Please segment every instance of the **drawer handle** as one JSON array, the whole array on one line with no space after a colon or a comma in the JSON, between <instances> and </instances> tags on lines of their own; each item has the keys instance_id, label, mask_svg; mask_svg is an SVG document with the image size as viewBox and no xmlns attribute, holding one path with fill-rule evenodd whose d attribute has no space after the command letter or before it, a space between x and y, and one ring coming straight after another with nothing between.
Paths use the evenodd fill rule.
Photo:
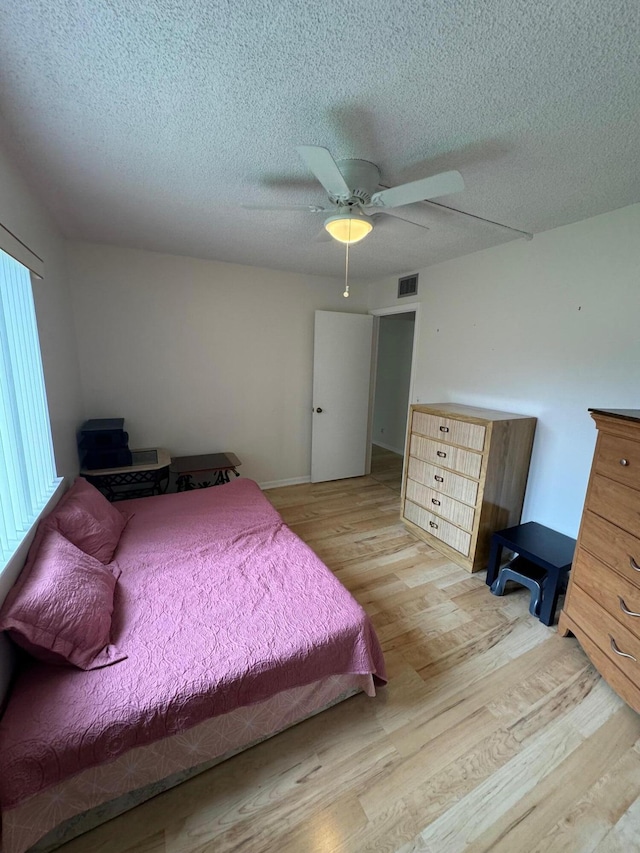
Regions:
<instances>
[{"instance_id":1,"label":"drawer handle","mask_svg":"<svg viewBox=\"0 0 640 853\"><path fill-rule=\"evenodd\" d=\"M446 458L447 455L446 452L441 451L437 451L437 456L442 458Z\"/></svg>"},{"instance_id":2,"label":"drawer handle","mask_svg":"<svg viewBox=\"0 0 640 853\"><path fill-rule=\"evenodd\" d=\"M449 428L441 425L439 428L441 432L446 433L450 432L449 431Z\"/></svg>"},{"instance_id":3,"label":"drawer handle","mask_svg":"<svg viewBox=\"0 0 640 853\"><path fill-rule=\"evenodd\" d=\"M630 563L630 567L634 570L640 572L640 567L632 556L630 556L629 559Z\"/></svg>"},{"instance_id":4,"label":"drawer handle","mask_svg":"<svg viewBox=\"0 0 640 853\"><path fill-rule=\"evenodd\" d=\"M623 458L619 460L620 465L623 466L628 466L629 463L627 459Z\"/></svg>"},{"instance_id":5,"label":"drawer handle","mask_svg":"<svg viewBox=\"0 0 640 853\"><path fill-rule=\"evenodd\" d=\"M436 475L435 474L434 478L436 481L441 483L444 482L444 478L442 476ZM640 567L638 570L640 571Z\"/></svg>"},{"instance_id":6,"label":"drawer handle","mask_svg":"<svg viewBox=\"0 0 640 853\"><path fill-rule=\"evenodd\" d=\"M640 618L640 613L634 612L628 609L624 600L621 596L618 596L619 600L620 608L622 612L629 616L636 617Z\"/></svg>"},{"instance_id":7,"label":"drawer handle","mask_svg":"<svg viewBox=\"0 0 640 853\"><path fill-rule=\"evenodd\" d=\"M441 505L441 502L438 500L434 498L431 499L431 500L434 505L439 506Z\"/></svg>"},{"instance_id":8,"label":"drawer handle","mask_svg":"<svg viewBox=\"0 0 640 853\"><path fill-rule=\"evenodd\" d=\"M429 522L429 523L432 528L437 529L438 529L438 524L432 521Z\"/></svg>"},{"instance_id":9,"label":"drawer handle","mask_svg":"<svg viewBox=\"0 0 640 853\"><path fill-rule=\"evenodd\" d=\"M616 643L613 637L609 635L610 642L612 651L617 655L626 658L630 659L637 663L637 659L633 655L623 652L618 648Z\"/></svg>"}]
</instances>

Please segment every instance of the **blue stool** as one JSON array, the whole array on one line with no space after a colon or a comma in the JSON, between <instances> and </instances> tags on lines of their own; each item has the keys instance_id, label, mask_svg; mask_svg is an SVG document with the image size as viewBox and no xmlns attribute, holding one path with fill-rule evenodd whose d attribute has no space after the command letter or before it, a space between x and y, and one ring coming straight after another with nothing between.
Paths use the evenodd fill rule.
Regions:
<instances>
[{"instance_id":1,"label":"blue stool","mask_svg":"<svg viewBox=\"0 0 640 853\"><path fill-rule=\"evenodd\" d=\"M532 616L539 617L546 577L546 572L522 557L517 557L500 569L497 579L492 584L490 588L491 593L502 597L507 581L511 580L529 589L531 593L529 611Z\"/></svg>"},{"instance_id":2,"label":"blue stool","mask_svg":"<svg viewBox=\"0 0 640 853\"><path fill-rule=\"evenodd\" d=\"M507 580L511 579L529 588L532 594L530 612L548 626L553 624L560 594L565 590L577 540L535 522L526 523L493 533L491 540L486 582L494 594L501 595ZM502 549L515 553L517 557L500 570ZM503 572L511 572L501 578Z\"/></svg>"}]
</instances>

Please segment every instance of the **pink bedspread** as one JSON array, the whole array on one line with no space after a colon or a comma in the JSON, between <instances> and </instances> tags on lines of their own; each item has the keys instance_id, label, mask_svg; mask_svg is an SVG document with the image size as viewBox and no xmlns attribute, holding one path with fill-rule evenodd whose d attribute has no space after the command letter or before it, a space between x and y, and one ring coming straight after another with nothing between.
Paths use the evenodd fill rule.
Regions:
<instances>
[{"instance_id":1,"label":"pink bedspread","mask_svg":"<svg viewBox=\"0 0 640 853\"><path fill-rule=\"evenodd\" d=\"M88 672L32 662L19 674L0 725L0 804L5 810L80 770L112 760L131 748L182 731L210 717L265 699L282 690L310 683L336 673L373 673L384 682L384 662L375 633L364 611L313 552L290 530L253 481L239 478L227 486L125 502L134 515L124 531L114 558L122 572L116 591L112 640L129 658L112 666Z\"/></svg>"}]
</instances>

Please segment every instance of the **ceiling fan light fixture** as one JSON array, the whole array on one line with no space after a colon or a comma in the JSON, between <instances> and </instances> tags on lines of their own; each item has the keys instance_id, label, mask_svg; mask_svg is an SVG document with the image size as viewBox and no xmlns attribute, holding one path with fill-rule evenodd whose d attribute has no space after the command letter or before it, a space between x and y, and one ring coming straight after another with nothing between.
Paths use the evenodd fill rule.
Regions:
<instances>
[{"instance_id":1,"label":"ceiling fan light fixture","mask_svg":"<svg viewBox=\"0 0 640 853\"><path fill-rule=\"evenodd\" d=\"M330 217L325 221L324 226L327 231L335 240L348 245L358 242L368 235L373 230L373 223L367 218L361 215L350 212L336 214Z\"/></svg>"}]
</instances>

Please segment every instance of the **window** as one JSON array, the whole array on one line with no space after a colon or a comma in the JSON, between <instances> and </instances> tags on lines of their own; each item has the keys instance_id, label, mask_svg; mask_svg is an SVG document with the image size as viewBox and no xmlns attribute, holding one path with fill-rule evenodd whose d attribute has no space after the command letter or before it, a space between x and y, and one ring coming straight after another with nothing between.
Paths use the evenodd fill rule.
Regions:
<instances>
[{"instance_id":1,"label":"window","mask_svg":"<svg viewBox=\"0 0 640 853\"><path fill-rule=\"evenodd\" d=\"M56 472L30 275L29 270L0 249L0 569L6 564L60 482Z\"/></svg>"}]
</instances>

